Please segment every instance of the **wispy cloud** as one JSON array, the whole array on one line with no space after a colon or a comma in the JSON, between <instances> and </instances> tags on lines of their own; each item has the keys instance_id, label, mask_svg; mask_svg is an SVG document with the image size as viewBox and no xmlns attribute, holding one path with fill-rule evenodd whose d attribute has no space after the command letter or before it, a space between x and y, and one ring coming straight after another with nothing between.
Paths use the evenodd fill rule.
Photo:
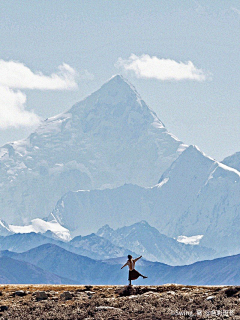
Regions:
<instances>
[{"instance_id":1,"label":"wispy cloud","mask_svg":"<svg viewBox=\"0 0 240 320\"><path fill-rule=\"evenodd\" d=\"M0 86L0 129L6 129L10 127L29 126L34 126L38 124L40 120L39 116L32 112L25 110L26 95L20 91L15 91L5 86Z\"/></svg>"},{"instance_id":2,"label":"wispy cloud","mask_svg":"<svg viewBox=\"0 0 240 320\"><path fill-rule=\"evenodd\" d=\"M138 78L151 78L164 81L169 80L174 80L176 81L185 80L205 81L209 75L202 70L197 68L196 68L192 62L190 61L184 63L175 61L175 60L159 58L155 56L150 56L146 54L139 56L132 54L129 58L125 60L120 57L115 65L117 68L122 68L126 71L130 71L134 73Z\"/></svg>"},{"instance_id":3,"label":"wispy cloud","mask_svg":"<svg viewBox=\"0 0 240 320\"><path fill-rule=\"evenodd\" d=\"M10 127L27 126L34 126L39 123L40 118L36 113L27 111L26 108L26 94L21 91L25 89L50 90L76 90L78 87L77 80L93 79L93 75L86 70L85 70L79 74L70 66L64 63L58 67L58 71L49 75L45 75L41 72L34 72L22 63L14 61L8 61L0 60L0 128L5 129Z\"/></svg>"},{"instance_id":4,"label":"wispy cloud","mask_svg":"<svg viewBox=\"0 0 240 320\"><path fill-rule=\"evenodd\" d=\"M75 70L67 64L64 63L58 67L58 72L54 73L49 76L44 75L40 72L33 73L28 67L21 63L13 61L8 61L0 60L0 85L6 86L10 88L27 89L53 90L70 90L77 89L78 85L77 86L76 80L77 74Z\"/></svg>"}]
</instances>

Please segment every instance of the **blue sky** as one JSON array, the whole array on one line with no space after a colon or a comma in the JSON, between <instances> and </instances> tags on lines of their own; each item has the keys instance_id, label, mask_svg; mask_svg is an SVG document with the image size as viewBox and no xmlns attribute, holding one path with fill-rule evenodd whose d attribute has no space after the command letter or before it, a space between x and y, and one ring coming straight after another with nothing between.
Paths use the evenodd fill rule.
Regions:
<instances>
[{"instance_id":1,"label":"blue sky","mask_svg":"<svg viewBox=\"0 0 240 320\"><path fill-rule=\"evenodd\" d=\"M20 1L2 0L0 10L0 144L26 137L36 126L40 118L46 118L67 110L72 105L97 89L114 74L119 73L128 78L149 106L154 109L169 131L188 144L194 144L207 154L219 160L240 150L239 140L240 136L239 88L240 76L240 1L207 1L184 0L146 1L102 1L73 1L65 0L49 1ZM186 71L186 78L178 77ZM170 68L173 72L168 79Z\"/></svg>"}]
</instances>

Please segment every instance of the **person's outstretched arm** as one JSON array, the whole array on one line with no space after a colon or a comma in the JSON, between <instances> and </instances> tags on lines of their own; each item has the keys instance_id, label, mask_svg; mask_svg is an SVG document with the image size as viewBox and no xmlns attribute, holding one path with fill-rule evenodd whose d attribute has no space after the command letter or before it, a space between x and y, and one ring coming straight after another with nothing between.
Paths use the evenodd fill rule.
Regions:
<instances>
[{"instance_id":1,"label":"person's outstretched arm","mask_svg":"<svg viewBox=\"0 0 240 320\"><path fill-rule=\"evenodd\" d=\"M127 262L120 268L123 269L126 265L127 267Z\"/></svg>"},{"instance_id":2,"label":"person's outstretched arm","mask_svg":"<svg viewBox=\"0 0 240 320\"><path fill-rule=\"evenodd\" d=\"M134 259L135 262L141 258L143 257L141 256L137 257L139 258Z\"/></svg>"}]
</instances>

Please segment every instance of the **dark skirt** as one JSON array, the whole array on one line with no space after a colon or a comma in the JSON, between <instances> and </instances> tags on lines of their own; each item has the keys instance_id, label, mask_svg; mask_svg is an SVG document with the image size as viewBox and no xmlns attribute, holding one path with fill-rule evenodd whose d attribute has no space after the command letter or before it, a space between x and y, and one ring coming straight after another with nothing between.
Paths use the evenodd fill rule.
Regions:
<instances>
[{"instance_id":1,"label":"dark skirt","mask_svg":"<svg viewBox=\"0 0 240 320\"><path fill-rule=\"evenodd\" d=\"M131 272L129 269L129 280L128 278L129 282L131 280L136 280L140 275L140 274L137 270L133 269Z\"/></svg>"}]
</instances>

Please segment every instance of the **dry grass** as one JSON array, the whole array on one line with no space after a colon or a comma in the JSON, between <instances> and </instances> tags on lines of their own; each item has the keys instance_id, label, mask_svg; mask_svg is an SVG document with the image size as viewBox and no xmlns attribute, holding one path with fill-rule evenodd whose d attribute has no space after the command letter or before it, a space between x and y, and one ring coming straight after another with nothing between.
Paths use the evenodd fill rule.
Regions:
<instances>
[{"instance_id":1,"label":"dry grass","mask_svg":"<svg viewBox=\"0 0 240 320\"><path fill-rule=\"evenodd\" d=\"M146 319L222 319L240 319L240 287L206 286L193 286L171 285L160 286L135 286L131 287L119 286L79 286L57 285L0 285L0 306L7 306L8 310L0 312L0 319L37 319L41 320L50 319L126 319L137 319L141 320ZM47 300L36 301L36 291L45 291L48 296ZM72 299L66 301L61 294L67 290L72 294ZM23 296L18 296L13 293L22 289L26 294Z\"/></svg>"}]
</instances>

